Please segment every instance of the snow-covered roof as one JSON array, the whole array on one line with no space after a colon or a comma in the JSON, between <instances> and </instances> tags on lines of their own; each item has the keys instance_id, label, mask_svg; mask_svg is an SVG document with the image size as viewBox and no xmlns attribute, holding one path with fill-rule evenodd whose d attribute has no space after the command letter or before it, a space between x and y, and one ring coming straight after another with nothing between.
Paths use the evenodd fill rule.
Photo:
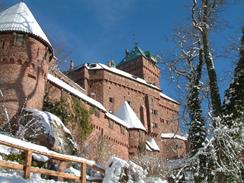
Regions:
<instances>
[{"instance_id":1,"label":"snow-covered roof","mask_svg":"<svg viewBox=\"0 0 244 183\"><path fill-rule=\"evenodd\" d=\"M172 133L161 133L161 138L165 138L168 139L166 138L171 139L178 139L182 140L187 141L187 137Z\"/></svg>"},{"instance_id":2,"label":"snow-covered roof","mask_svg":"<svg viewBox=\"0 0 244 183\"><path fill-rule=\"evenodd\" d=\"M146 150L152 152L153 150L148 146L150 145L146 144Z\"/></svg>"},{"instance_id":3,"label":"snow-covered roof","mask_svg":"<svg viewBox=\"0 0 244 183\"><path fill-rule=\"evenodd\" d=\"M150 139L146 141L147 144L150 149L154 151L160 151L160 149L156 142L154 138L148 138Z\"/></svg>"},{"instance_id":4,"label":"snow-covered roof","mask_svg":"<svg viewBox=\"0 0 244 183\"><path fill-rule=\"evenodd\" d=\"M173 99L161 92L160 93L160 97L164 98L171 101L176 103L179 104L179 102Z\"/></svg>"},{"instance_id":5,"label":"snow-covered roof","mask_svg":"<svg viewBox=\"0 0 244 183\"><path fill-rule=\"evenodd\" d=\"M129 128L128 124L127 123L116 116L108 112L105 114L108 118L109 118L113 120L119 124L127 128Z\"/></svg>"},{"instance_id":6,"label":"snow-covered roof","mask_svg":"<svg viewBox=\"0 0 244 183\"><path fill-rule=\"evenodd\" d=\"M128 127L128 128L133 129L140 129L146 131L145 127L143 125L133 110L127 102L128 101L125 101L118 110L115 114L115 116L116 116L127 123Z\"/></svg>"},{"instance_id":7,"label":"snow-covered roof","mask_svg":"<svg viewBox=\"0 0 244 183\"><path fill-rule=\"evenodd\" d=\"M16 4L5 10L0 13L0 31L18 31L28 33L36 36L42 39L43 40L51 46L51 45L47 37L36 20L31 12L27 6L24 2L19 2L21 3Z\"/></svg>"},{"instance_id":8,"label":"snow-covered roof","mask_svg":"<svg viewBox=\"0 0 244 183\"><path fill-rule=\"evenodd\" d=\"M84 101L85 101L90 104L106 112L106 110L104 106L99 102L87 96L86 94L82 93L78 90L72 87L63 81L54 76L50 74L48 74L48 77L47 77L49 81L53 83L67 91L78 97Z\"/></svg>"},{"instance_id":9,"label":"snow-covered roof","mask_svg":"<svg viewBox=\"0 0 244 183\"><path fill-rule=\"evenodd\" d=\"M134 75L133 75L121 70L114 67L110 67L106 65L99 63L94 63L90 64L85 64L85 67L90 70L103 70L103 69L114 73L125 77L138 82L148 86L155 89L159 90L161 89L156 86L150 83L149 83L143 79L140 78Z\"/></svg>"}]
</instances>

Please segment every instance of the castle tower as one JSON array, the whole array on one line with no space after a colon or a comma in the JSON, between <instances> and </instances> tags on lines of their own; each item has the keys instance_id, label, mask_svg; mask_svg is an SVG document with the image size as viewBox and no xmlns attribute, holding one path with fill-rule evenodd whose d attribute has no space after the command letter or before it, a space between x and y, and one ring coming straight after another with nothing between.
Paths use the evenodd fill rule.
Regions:
<instances>
[{"instance_id":1,"label":"castle tower","mask_svg":"<svg viewBox=\"0 0 244 183\"><path fill-rule=\"evenodd\" d=\"M10 119L24 107L27 107L41 109L43 104L44 88L47 77L49 63L52 58L53 53L51 45L45 34L24 2L21 2L0 13L0 88L3 94L0 98L0 106L4 105L8 112Z\"/></svg>"},{"instance_id":2,"label":"castle tower","mask_svg":"<svg viewBox=\"0 0 244 183\"><path fill-rule=\"evenodd\" d=\"M126 122L127 126L129 129L129 155L132 156L136 155L140 152L141 148L145 141L145 138L146 130L142 123L137 116L133 110L130 106L127 101L123 102L123 103L115 114L116 116Z\"/></svg>"},{"instance_id":3,"label":"castle tower","mask_svg":"<svg viewBox=\"0 0 244 183\"><path fill-rule=\"evenodd\" d=\"M126 50L124 59L118 64L117 68L127 72L143 79L150 83L151 83L159 87L160 87L160 70L158 66L157 65L157 61L152 55L149 51L142 51L137 45L130 51Z\"/></svg>"}]
</instances>

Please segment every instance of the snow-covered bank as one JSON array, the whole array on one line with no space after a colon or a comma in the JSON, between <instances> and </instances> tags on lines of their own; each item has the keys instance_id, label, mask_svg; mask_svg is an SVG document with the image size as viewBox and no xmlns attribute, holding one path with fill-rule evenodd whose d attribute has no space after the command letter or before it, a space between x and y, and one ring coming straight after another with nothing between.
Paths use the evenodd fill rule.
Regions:
<instances>
[{"instance_id":1,"label":"snow-covered bank","mask_svg":"<svg viewBox=\"0 0 244 183\"><path fill-rule=\"evenodd\" d=\"M32 174L30 178L31 179L23 179L21 174L15 171L11 171L11 170L8 171L0 170L0 182L3 183L66 183L64 182L57 181L51 180L46 180L41 178L40 175L36 174Z\"/></svg>"},{"instance_id":2,"label":"snow-covered bank","mask_svg":"<svg viewBox=\"0 0 244 183\"><path fill-rule=\"evenodd\" d=\"M108 167L106 170L105 176L103 180L103 183L117 183L121 182L134 183L168 183L168 181L155 177L146 177L148 172L141 167L133 162L129 160L127 161L120 159L116 157L111 157L108 163Z\"/></svg>"}]
</instances>

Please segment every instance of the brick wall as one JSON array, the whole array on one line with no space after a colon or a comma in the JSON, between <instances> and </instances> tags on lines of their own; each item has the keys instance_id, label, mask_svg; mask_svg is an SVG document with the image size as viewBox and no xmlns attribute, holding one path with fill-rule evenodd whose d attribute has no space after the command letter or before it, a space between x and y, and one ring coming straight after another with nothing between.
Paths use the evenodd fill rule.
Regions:
<instances>
[{"instance_id":1,"label":"brick wall","mask_svg":"<svg viewBox=\"0 0 244 183\"><path fill-rule=\"evenodd\" d=\"M144 79L148 82L160 87L160 69L151 61L142 56L134 60L123 63L122 64L118 66L118 68L129 73Z\"/></svg>"},{"instance_id":2,"label":"brick wall","mask_svg":"<svg viewBox=\"0 0 244 183\"><path fill-rule=\"evenodd\" d=\"M47 48L44 44L37 40L27 35L22 34L10 33L1 33L0 38L0 61L1 65L0 70L0 89L2 90L4 97L1 97L0 103L5 103L8 112L11 119L22 107L31 107L41 109L42 107L44 91L45 83L47 75L49 58L47 52Z\"/></svg>"},{"instance_id":3,"label":"brick wall","mask_svg":"<svg viewBox=\"0 0 244 183\"><path fill-rule=\"evenodd\" d=\"M81 152L83 152L87 158L98 159L96 160L104 162L108 160L103 156L110 156L114 154L119 157L124 159L128 159L128 149L129 145L128 138L129 134L127 129L111 119L106 117L105 113L81 100L80 101L82 106L89 110L91 109L95 110L91 117L91 121L93 128L92 133L87 137L86 141L81 142L79 138L77 133L81 133L76 131L76 126L72 126L72 123L66 125L73 134L76 139L76 142L81 145L80 148ZM65 99L69 104L71 99L71 94L67 93L66 91L51 83L48 83L46 89L49 98L55 102L60 100L62 96L66 96ZM97 157L102 156L104 157Z\"/></svg>"},{"instance_id":4,"label":"brick wall","mask_svg":"<svg viewBox=\"0 0 244 183\"><path fill-rule=\"evenodd\" d=\"M113 113L117 111L124 101L128 101L130 105L139 118L142 122L147 130L147 133L145 139L149 136L154 138L161 150L162 149L167 149L169 144L162 142L160 134L163 133L179 133L178 124L178 117L179 105L176 103L164 98L160 96L160 91L156 89L150 87L146 85L108 71L103 69L93 70L89 70L83 67L68 74L70 78L77 82L84 83L81 81L86 80L87 82L87 91L88 95L97 100L103 104L107 110L109 110ZM135 130L130 130L129 135L129 154L132 155L138 153L139 139L139 132L133 131ZM178 152L165 153L165 151L163 150L156 154L162 157L174 156L178 156ZM87 73L84 80L84 74L78 74L80 73ZM166 141L171 141L173 140L167 139ZM180 150L181 146L178 147Z\"/></svg>"}]
</instances>

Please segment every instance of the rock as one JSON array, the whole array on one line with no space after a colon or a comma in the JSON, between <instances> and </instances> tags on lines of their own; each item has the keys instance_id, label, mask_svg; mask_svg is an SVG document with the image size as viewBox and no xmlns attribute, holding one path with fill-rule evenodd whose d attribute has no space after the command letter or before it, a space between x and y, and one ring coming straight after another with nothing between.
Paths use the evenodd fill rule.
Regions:
<instances>
[{"instance_id":1,"label":"rock","mask_svg":"<svg viewBox=\"0 0 244 183\"><path fill-rule=\"evenodd\" d=\"M33 142L33 143L45 146L50 149L59 153L68 154L72 155L76 153L76 145L73 140L73 138L70 132L64 125L60 119L56 116L55 115L48 112L41 111L34 109L24 109L23 115L21 117L18 123L18 129L15 135L17 137Z\"/></svg>"},{"instance_id":2,"label":"rock","mask_svg":"<svg viewBox=\"0 0 244 183\"><path fill-rule=\"evenodd\" d=\"M120 159L116 157L112 157L109 161L109 165L107 169L106 168L105 178L103 179L103 183L144 183L143 179L145 178L147 173L143 170L143 168L137 165L131 161L127 161Z\"/></svg>"}]
</instances>

